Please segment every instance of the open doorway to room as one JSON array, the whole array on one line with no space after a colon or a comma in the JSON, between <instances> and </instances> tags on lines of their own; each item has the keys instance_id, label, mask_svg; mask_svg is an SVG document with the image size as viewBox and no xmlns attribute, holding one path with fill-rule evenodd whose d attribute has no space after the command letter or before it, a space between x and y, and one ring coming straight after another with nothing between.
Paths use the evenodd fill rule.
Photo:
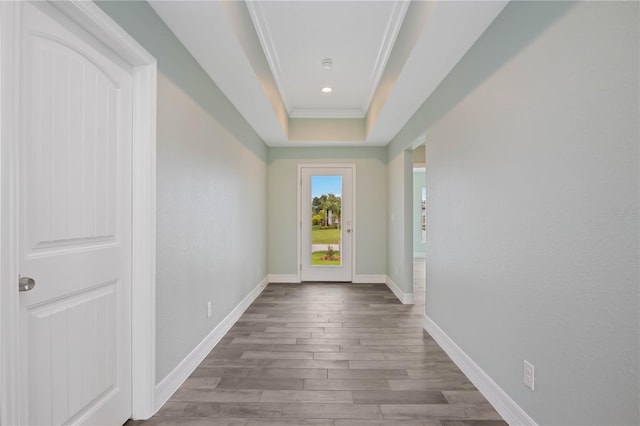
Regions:
<instances>
[{"instance_id":1,"label":"open doorway to room","mask_svg":"<svg viewBox=\"0 0 640 426\"><path fill-rule=\"evenodd\" d=\"M424 142L413 150L413 168L412 211L413 221L412 226L413 248L413 281L414 297L415 303L424 303L425 295L426 269L426 241L427 219L426 184L426 155Z\"/></svg>"}]
</instances>

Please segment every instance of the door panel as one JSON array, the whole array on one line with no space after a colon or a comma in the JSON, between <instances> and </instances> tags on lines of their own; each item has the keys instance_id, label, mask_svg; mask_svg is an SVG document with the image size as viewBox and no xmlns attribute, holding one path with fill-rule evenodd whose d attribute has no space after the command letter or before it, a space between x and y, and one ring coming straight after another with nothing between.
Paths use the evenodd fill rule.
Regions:
<instances>
[{"instance_id":1,"label":"door panel","mask_svg":"<svg viewBox=\"0 0 640 426\"><path fill-rule=\"evenodd\" d=\"M354 229L352 209L353 181L353 169L349 167L308 166L300 168L301 184L301 281L336 281L347 282L352 281L352 265Z\"/></svg>"},{"instance_id":2,"label":"door panel","mask_svg":"<svg viewBox=\"0 0 640 426\"><path fill-rule=\"evenodd\" d=\"M26 168L27 221L25 229L28 234L29 248L34 252L55 248L75 246L115 239L116 204L108 201L116 197L117 136L117 88L105 73L79 52L57 41L34 35L31 40L32 51L30 116L34 119L28 146L29 163Z\"/></svg>"},{"instance_id":3,"label":"door panel","mask_svg":"<svg viewBox=\"0 0 640 426\"><path fill-rule=\"evenodd\" d=\"M58 301L54 301L28 310L28 316L30 345L29 362L34 367L29 378L29 400L41 402L31 417L33 424L61 424L69 421L77 413L94 401L102 400L117 388L116 365L118 347L115 325L117 321L115 307L117 303L118 283L111 282L97 288ZM51 388L56 390L50 396Z\"/></svg>"},{"instance_id":4,"label":"door panel","mask_svg":"<svg viewBox=\"0 0 640 426\"><path fill-rule=\"evenodd\" d=\"M21 89L23 105L22 133L24 137L21 143L19 269L21 275L33 278L36 282L35 289L20 294L21 358L28 361L21 367L26 377L27 424L123 424L131 415L131 95L132 78L130 71L114 61L96 41L46 2L24 2L23 7L23 76Z\"/></svg>"}]
</instances>

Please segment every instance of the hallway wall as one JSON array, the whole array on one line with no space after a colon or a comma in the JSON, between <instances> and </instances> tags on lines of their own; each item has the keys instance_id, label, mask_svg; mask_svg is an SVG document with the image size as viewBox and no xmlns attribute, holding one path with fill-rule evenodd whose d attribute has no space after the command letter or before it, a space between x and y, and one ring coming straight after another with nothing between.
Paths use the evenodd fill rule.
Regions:
<instances>
[{"instance_id":1,"label":"hallway wall","mask_svg":"<svg viewBox=\"0 0 640 426\"><path fill-rule=\"evenodd\" d=\"M638 266L639 152L639 30L637 2L511 2L389 146L389 161L403 156L403 150L426 130L428 223L426 314L518 404L539 424L638 424L639 378ZM530 391L523 383L523 358L535 364L537 389ZM390 240L389 251L398 249Z\"/></svg>"},{"instance_id":2,"label":"hallway wall","mask_svg":"<svg viewBox=\"0 0 640 426\"><path fill-rule=\"evenodd\" d=\"M387 207L388 211L387 236L388 242L387 259L388 277L402 292L408 295L413 295L413 159L413 150L406 150L388 161L387 176L388 193L389 201Z\"/></svg>"},{"instance_id":3,"label":"hallway wall","mask_svg":"<svg viewBox=\"0 0 640 426\"><path fill-rule=\"evenodd\" d=\"M356 164L356 238L357 250L355 275L385 275L387 246L385 229L387 220L386 212L387 204L386 177L386 149L382 147L360 148L330 148L270 148L268 155L268 256L269 274L293 276L297 274L297 212L298 208L297 191L297 164L330 163Z\"/></svg>"},{"instance_id":4,"label":"hallway wall","mask_svg":"<svg viewBox=\"0 0 640 426\"><path fill-rule=\"evenodd\" d=\"M157 181L157 281L156 285L157 381L161 382L266 276L266 209L267 147L146 2L125 2L107 1L97 3L158 60ZM213 301L213 316L206 318L206 301Z\"/></svg>"}]
</instances>

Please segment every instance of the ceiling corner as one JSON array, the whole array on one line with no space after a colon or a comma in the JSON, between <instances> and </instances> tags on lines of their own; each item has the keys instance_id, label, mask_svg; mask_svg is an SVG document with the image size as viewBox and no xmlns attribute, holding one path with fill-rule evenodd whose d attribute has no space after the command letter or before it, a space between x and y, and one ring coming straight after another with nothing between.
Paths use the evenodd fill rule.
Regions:
<instances>
[{"instance_id":1,"label":"ceiling corner","mask_svg":"<svg viewBox=\"0 0 640 426\"><path fill-rule=\"evenodd\" d=\"M264 11L259 1L245 1L248 10L254 25L256 32L261 44L266 58L279 91L283 103L287 111L291 112L291 105L287 98L283 89L282 78L282 72L277 52Z\"/></svg>"},{"instance_id":2,"label":"ceiling corner","mask_svg":"<svg viewBox=\"0 0 640 426\"><path fill-rule=\"evenodd\" d=\"M394 3L392 14L390 14L383 39L379 49L375 64L370 75L369 82L369 88L368 93L362 105L362 109L365 115L367 112L387 64L399 32L401 28L410 3L408 0L399 0Z\"/></svg>"}]
</instances>

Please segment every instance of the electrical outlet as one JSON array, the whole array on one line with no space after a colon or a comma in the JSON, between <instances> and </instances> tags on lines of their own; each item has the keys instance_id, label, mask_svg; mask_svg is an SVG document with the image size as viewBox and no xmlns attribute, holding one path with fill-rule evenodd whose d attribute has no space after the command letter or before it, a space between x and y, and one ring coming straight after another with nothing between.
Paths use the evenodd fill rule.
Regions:
<instances>
[{"instance_id":1,"label":"electrical outlet","mask_svg":"<svg viewBox=\"0 0 640 426\"><path fill-rule=\"evenodd\" d=\"M211 317L212 313L212 303L213 302L209 301L207 303L207 318Z\"/></svg>"},{"instance_id":2,"label":"electrical outlet","mask_svg":"<svg viewBox=\"0 0 640 426\"><path fill-rule=\"evenodd\" d=\"M524 360L523 371L523 380L524 384L532 390L534 390L535 378L535 374L534 365L529 362L526 360Z\"/></svg>"}]
</instances>

